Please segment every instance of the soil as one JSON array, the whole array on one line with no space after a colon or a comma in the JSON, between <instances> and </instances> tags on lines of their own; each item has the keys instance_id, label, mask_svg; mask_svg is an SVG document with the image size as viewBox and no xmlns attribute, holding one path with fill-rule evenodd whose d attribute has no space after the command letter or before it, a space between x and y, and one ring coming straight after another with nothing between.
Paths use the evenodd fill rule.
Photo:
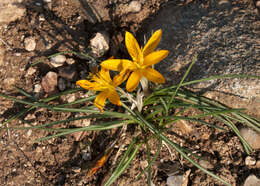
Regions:
<instances>
[{"instance_id":1,"label":"soil","mask_svg":"<svg viewBox=\"0 0 260 186\"><path fill-rule=\"evenodd\" d=\"M59 69L51 66L48 56L63 51L71 51L88 52L90 39L99 31L107 31L111 39L109 52L99 60L112 56L122 57L127 55L125 49L122 45L125 31L141 34L145 29L145 25L155 17L162 8L167 6L188 7L193 3L201 3L206 7L209 1L197 0L177 1L157 0L141 1L142 9L137 12L125 13L124 8L131 1L127 0L112 1L56 0L46 4L41 1L28 1L23 1L23 6L26 7L26 15L20 19L0 27L0 37L5 43L0 43L0 47L5 48L4 63L0 65L0 92L18 98L24 98L13 86L22 88L29 93L33 93L34 85L39 84L48 71L53 71L58 73ZM53 134L47 131L35 130L0 130L1 149L0 158L0 185L102 185L111 174L115 166L114 161L119 160L127 146L131 142L135 129L130 127L124 130L124 137L120 137L115 146L110 157L103 167L92 176L88 176L88 172L95 161L113 141L118 132L116 130L69 135L40 142L34 142L40 138ZM242 185L247 176L254 174L260 178L260 167L244 165L246 154L237 136L230 131L224 132L196 124L189 123L193 129L193 134L180 127L176 127L166 135L175 142L189 148L205 157L210 157L210 164L214 165L213 172L234 185ZM164 145L152 169L152 182L156 185L166 185L167 173L161 166L177 162L181 163L180 173L191 171L189 178L189 185L223 185L195 168L176 152ZM83 115L49 111L45 109L35 109L28 114L8 124L8 127L38 125ZM137 179L138 175L147 164L146 146L142 146L137 156L127 171L118 179L114 185L147 185L146 176L144 175ZM24 106L0 97L0 122L4 121L25 108ZM66 58L73 58L75 62L75 67L77 74L81 74L83 68L88 72L90 68L90 62L83 58L72 54L66 54ZM23 39L31 36L37 41L36 49L32 51L25 50ZM68 122L67 126L59 125L61 127L83 126L93 121L86 120L80 123L74 122ZM151 156L156 153L157 141L151 141ZM251 7L255 5L251 1L241 0L236 2ZM260 150L250 155L260 161ZM69 81L71 87L75 86L75 80ZM32 65L40 59L43 61L33 66ZM215 122L212 118L208 118L208 122ZM34 68L35 73L27 73ZM45 97L46 93L38 96ZM82 96L79 92L76 97Z\"/></svg>"}]
</instances>

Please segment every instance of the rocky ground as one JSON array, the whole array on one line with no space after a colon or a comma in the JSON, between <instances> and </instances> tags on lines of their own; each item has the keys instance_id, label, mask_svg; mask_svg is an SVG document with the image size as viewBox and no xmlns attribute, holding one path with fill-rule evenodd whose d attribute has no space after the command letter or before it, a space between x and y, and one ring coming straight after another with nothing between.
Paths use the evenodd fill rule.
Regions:
<instances>
[{"instance_id":1,"label":"rocky ground","mask_svg":"<svg viewBox=\"0 0 260 186\"><path fill-rule=\"evenodd\" d=\"M23 98L13 86L22 88L35 96L40 98L75 87L75 81L86 77L94 62L88 58L70 53L65 53L55 56L50 56L59 52L72 51L90 53L97 58L97 62L111 56L118 58L127 56L124 44L124 34L126 30L135 34L140 43L149 38L152 32L158 29L163 29L163 37L159 47L170 51L169 57L156 67L167 78L167 86L178 83L190 63L193 56L198 53L198 60L188 77L189 80L224 74L241 74L260 75L260 1L248 0L213 0L209 1L199 0L174 1L164 0L135 1L129 0L99 1L85 0L39 0L35 1L25 0L5 0L0 2L0 92L12 96ZM114 166L113 162L120 144L116 145L115 151L104 167L93 176L88 178L84 165L91 163L108 143L115 131L95 132L89 132L82 138L77 134L40 142L34 142L39 138L50 134L44 131L12 131L0 130L1 159L0 164L0 184L5 185L101 185L110 174ZM168 134L169 138L211 158L201 163L234 185L260 185L260 134L246 128L240 130L256 151L250 156L246 155L237 137L232 132L221 132L195 125L197 137L184 130L176 128L173 132L185 137L180 139ZM197 84L189 88L234 108L245 108L250 115L260 118L260 82L256 79L243 79L235 78ZM186 162L175 152L164 145L156 164L152 165L152 180L155 185L173 185L177 183L176 179L180 179L180 184L197 185L222 185L194 168ZM28 126L27 122L36 125L71 117L82 116L80 113L73 115L66 113L58 113L40 109L32 112L18 120L11 122L8 126ZM136 179L139 172L148 164L144 146L131 166L120 178L115 185L146 185L146 176ZM0 124L14 114L25 108L21 105L0 97ZM72 94L62 98L61 102L70 102L82 95ZM70 122L69 126L85 126L90 124L89 119L81 122ZM169 176L166 168L175 169L176 165L179 172L178 176ZM132 134L128 129L123 142L125 146L130 143ZM85 148L80 147L81 141L87 144Z\"/></svg>"}]
</instances>

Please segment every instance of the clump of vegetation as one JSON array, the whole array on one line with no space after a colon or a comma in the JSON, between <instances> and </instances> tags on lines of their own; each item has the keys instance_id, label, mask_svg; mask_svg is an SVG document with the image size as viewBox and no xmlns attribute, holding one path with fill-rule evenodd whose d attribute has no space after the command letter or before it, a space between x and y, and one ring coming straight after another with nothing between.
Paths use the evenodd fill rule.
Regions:
<instances>
[{"instance_id":1,"label":"clump of vegetation","mask_svg":"<svg viewBox=\"0 0 260 186\"><path fill-rule=\"evenodd\" d=\"M169 51L165 50L155 50L162 36L162 31L158 30L153 34L144 47L140 47L134 36L130 33L126 32L125 39L125 43L132 60L124 59L109 59L100 63L101 69L93 68L88 80L80 80L75 83L83 88L72 89L44 99L37 99L21 89L17 88L19 92L28 98L27 101L1 94L1 96L22 104L29 105L26 109L4 122L2 129L23 129L27 130L32 129L54 131L56 134L38 139L40 141L58 137L80 131L94 131L107 130L135 124L139 132L135 134L127 148L109 179L106 181L105 185L111 185L129 166L138 153L142 144L146 147L148 160L148 165L141 174L146 172L148 185L151 185L151 166L159 155L163 142L174 149L187 160L202 171L227 185L231 185L228 182L201 166L198 162L199 156L191 152L191 150L182 147L168 138L165 133L170 130L173 124L182 120L186 120L196 122L220 130L226 130L223 128L205 121L205 117L212 116L217 120L223 123L231 129L239 138L247 154L253 151L249 144L244 140L234 122L240 122L253 128L257 131L260 131L260 123L255 119L243 113L243 109L232 109L184 88L185 86L200 82L216 79L238 77L242 78L246 77L259 78L258 76L238 75L233 75L213 76L208 78L186 82L185 79L197 58L196 54L179 84L175 86L165 87L158 85L151 90L149 82L160 84L166 83L163 76L152 67L167 57ZM29 127L8 127L4 128L5 124L36 108L42 107L58 112L76 112L87 113L86 116L57 121L41 125ZM85 91L84 89L91 91L98 91L97 95L89 96L85 98L81 98L73 102L60 105L53 105L49 102L62 96L80 91ZM55 125L72 121L86 119L96 119L96 124L80 128L51 128ZM111 147L105 150L101 158L99 158L89 172L89 176L93 175L102 167L109 157L111 153L116 140ZM106 100L115 105L124 108L117 111L112 109L108 110L104 108ZM154 156L152 158L150 144L151 140L158 140L158 147ZM198 110L198 114L185 117L181 114L190 109ZM78 107L79 103L89 102L93 102L95 106ZM118 73L110 73L110 71L117 71ZM126 81L125 88L119 85L123 85ZM112 78L110 74L115 74Z\"/></svg>"}]
</instances>

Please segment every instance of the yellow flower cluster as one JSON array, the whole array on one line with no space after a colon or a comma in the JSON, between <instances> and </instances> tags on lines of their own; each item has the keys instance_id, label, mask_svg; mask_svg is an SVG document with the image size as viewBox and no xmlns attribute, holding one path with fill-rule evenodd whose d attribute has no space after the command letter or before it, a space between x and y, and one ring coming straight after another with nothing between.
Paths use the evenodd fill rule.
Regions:
<instances>
[{"instance_id":1,"label":"yellow flower cluster","mask_svg":"<svg viewBox=\"0 0 260 186\"><path fill-rule=\"evenodd\" d=\"M126 31L125 38L125 44L128 52L133 60L123 59L110 59L106 60L101 63L101 70L97 73L91 73L91 80L80 80L75 83L85 89L91 90L100 91L94 102L94 104L102 113L106 98L112 103L119 106L121 105L120 98L117 92L116 93L116 88L128 78L126 85L126 90L130 92L134 91L137 87L142 77L146 78L150 81L157 83L165 83L165 79L159 72L152 68L152 65L156 64L165 58L168 54L168 50L163 50L155 51L155 49L159 43L162 35L162 30L157 30L152 36L144 47L144 48L140 47L138 43L132 34ZM110 75L109 70L117 71L121 72L115 76L112 81Z\"/></svg>"}]
</instances>

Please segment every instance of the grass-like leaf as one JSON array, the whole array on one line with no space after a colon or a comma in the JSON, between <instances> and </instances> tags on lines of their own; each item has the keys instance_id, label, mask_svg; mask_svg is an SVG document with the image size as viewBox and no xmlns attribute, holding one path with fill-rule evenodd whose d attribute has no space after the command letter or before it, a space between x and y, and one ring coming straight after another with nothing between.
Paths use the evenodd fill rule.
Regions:
<instances>
[{"instance_id":1,"label":"grass-like leaf","mask_svg":"<svg viewBox=\"0 0 260 186\"><path fill-rule=\"evenodd\" d=\"M124 154L121 160L118 164L117 167L113 173L110 177L106 182L104 185L104 186L108 186L112 184L129 166L131 162L132 162L136 155L141 145L136 139L137 138L134 138L129 145L127 150Z\"/></svg>"},{"instance_id":2,"label":"grass-like leaf","mask_svg":"<svg viewBox=\"0 0 260 186\"><path fill-rule=\"evenodd\" d=\"M58 133L54 135L49 136L41 138L36 140L36 142L41 141L47 140L52 138L59 137L61 136L70 134L75 132L86 131L94 131L107 130L120 127L128 123L126 122L128 121L111 121L113 122L108 122L104 123L104 122L89 126L85 127L70 129L62 129L44 128L40 128L38 129L53 131L57 131L60 133ZM61 132L59 132L60 130Z\"/></svg>"}]
</instances>

